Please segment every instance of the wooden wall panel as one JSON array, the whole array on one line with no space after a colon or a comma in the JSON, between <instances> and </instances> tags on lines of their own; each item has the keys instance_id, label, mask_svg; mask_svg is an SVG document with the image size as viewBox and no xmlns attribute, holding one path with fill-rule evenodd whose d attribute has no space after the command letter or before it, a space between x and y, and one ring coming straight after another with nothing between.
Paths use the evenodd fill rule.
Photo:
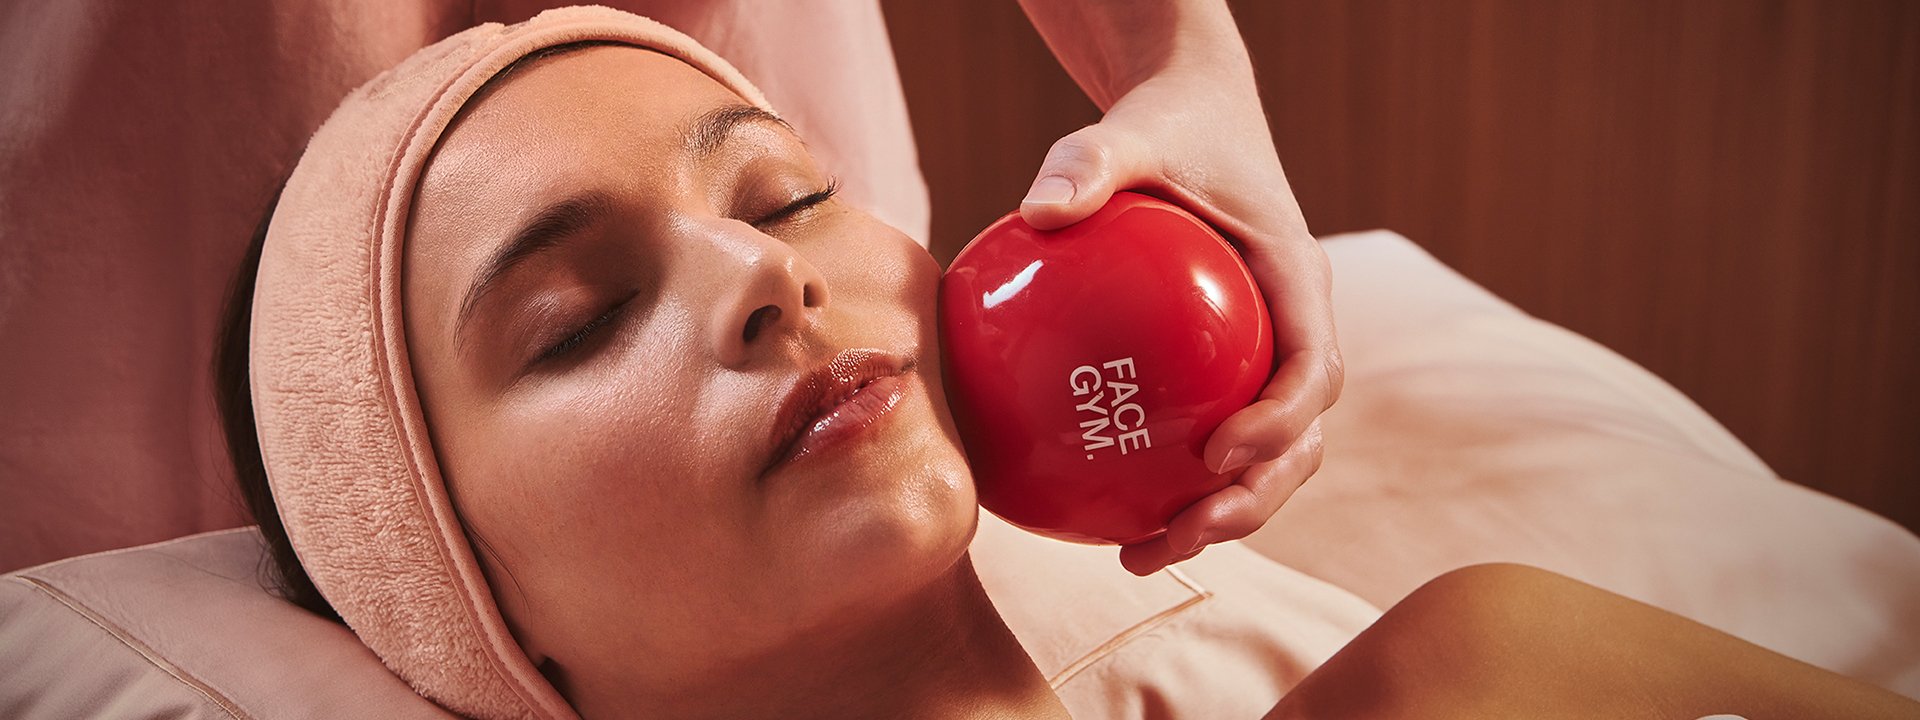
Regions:
<instances>
[{"instance_id":1,"label":"wooden wall panel","mask_svg":"<svg viewBox=\"0 0 1920 720\"><path fill-rule=\"evenodd\" d=\"M1282 160L1316 234L1387 226L1415 239L1448 263L1530 312L1594 338L1653 370L1698 401L1784 476L1920 528L1920 119L1920 4L1903 0L1793 1L1270 0L1233 3L1252 53ZM1050 142L1099 116L1055 63L1013 2L884 2L933 197L935 253L948 258L973 232L1016 205Z\"/></svg>"}]
</instances>

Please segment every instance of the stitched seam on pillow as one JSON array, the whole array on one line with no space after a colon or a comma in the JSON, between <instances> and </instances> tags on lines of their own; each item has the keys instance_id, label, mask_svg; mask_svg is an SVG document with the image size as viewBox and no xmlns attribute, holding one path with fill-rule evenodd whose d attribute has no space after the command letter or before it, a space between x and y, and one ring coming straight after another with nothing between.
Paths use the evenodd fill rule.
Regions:
<instances>
[{"instance_id":1,"label":"stitched seam on pillow","mask_svg":"<svg viewBox=\"0 0 1920 720\"><path fill-rule=\"evenodd\" d=\"M251 716L218 691L162 657L149 646L75 599L44 581L33 577L15 576L21 581L34 587L102 629L147 660L151 664L199 693L230 716L239 720L251 720Z\"/></svg>"},{"instance_id":2,"label":"stitched seam on pillow","mask_svg":"<svg viewBox=\"0 0 1920 720\"><path fill-rule=\"evenodd\" d=\"M240 527L201 532L144 545L116 548L63 558L8 572L5 576L21 576L67 564L104 556L124 554L140 551L153 550L200 539L229 534L253 531L258 527L252 524Z\"/></svg>"},{"instance_id":3,"label":"stitched seam on pillow","mask_svg":"<svg viewBox=\"0 0 1920 720\"><path fill-rule=\"evenodd\" d=\"M1056 691L1080 673L1115 652L1128 643L1165 623L1177 615L1211 598L1212 593L1176 568L1169 567L1164 571L1195 595L1172 607L1155 614L1117 634L1081 658L1069 664L1048 681L1050 688Z\"/></svg>"}]
</instances>

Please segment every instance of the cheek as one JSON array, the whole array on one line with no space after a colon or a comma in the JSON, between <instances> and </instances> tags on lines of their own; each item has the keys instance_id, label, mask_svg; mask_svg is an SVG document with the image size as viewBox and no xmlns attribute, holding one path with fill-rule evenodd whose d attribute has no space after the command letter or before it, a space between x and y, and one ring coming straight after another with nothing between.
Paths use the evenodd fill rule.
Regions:
<instances>
[{"instance_id":1,"label":"cheek","mask_svg":"<svg viewBox=\"0 0 1920 720\"><path fill-rule=\"evenodd\" d=\"M897 291L901 298L915 309L920 320L930 329L934 326L939 283L942 275L941 267L931 254L902 235L904 247L898 249L901 269Z\"/></svg>"},{"instance_id":2,"label":"cheek","mask_svg":"<svg viewBox=\"0 0 1920 720\"><path fill-rule=\"evenodd\" d=\"M693 543L722 549L742 536L744 500L739 489L743 458L718 457L711 449L728 440L715 430L738 425L698 419L722 405L686 388L703 386L703 376L683 360L671 341L639 336L607 351L592 370L577 367L571 377L528 388L508 398L462 445L456 474L463 508L492 533L512 536L492 540L522 548L545 564L569 557L602 568L613 558L629 565L661 555L656 549Z\"/></svg>"},{"instance_id":3,"label":"cheek","mask_svg":"<svg viewBox=\"0 0 1920 720\"><path fill-rule=\"evenodd\" d=\"M607 539L616 536L641 546L675 530L665 522L683 513L658 511L699 501L669 491L689 485L661 481L688 471L688 458L678 457L663 442L672 428L621 412L612 398L546 403L501 414L486 435L482 450L462 458L463 472L457 473L463 511L473 516L470 523L487 529L493 542L508 544L545 563L562 558L589 558L609 550Z\"/></svg>"},{"instance_id":4,"label":"cheek","mask_svg":"<svg viewBox=\"0 0 1920 720\"><path fill-rule=\"evenodd\" d=\"M941 355L938 333L938 293L942 270L937 261L925 250L902 236L904 247L898 250L897 270L889 289L896 302L909 309L920 351L919 360L923 373L928 377L934 406L944 424L950 424L941 379Z\"/></svg>"},{"instance_id":5,"label":"cheek","mask_svg":"<svg viewBox=\"0 0 1920 720\"><path fill-rule=\"evenodd\" d=\"M932 332L935 327L939 283L942 272L938 262L923 248L891 227L870 220L840 234L846 240L810 257L828 278L836 301L849 311L862 316L896 318L914 323L913 330L923 349L935 349Z\"/></svg>"}]
</instances>

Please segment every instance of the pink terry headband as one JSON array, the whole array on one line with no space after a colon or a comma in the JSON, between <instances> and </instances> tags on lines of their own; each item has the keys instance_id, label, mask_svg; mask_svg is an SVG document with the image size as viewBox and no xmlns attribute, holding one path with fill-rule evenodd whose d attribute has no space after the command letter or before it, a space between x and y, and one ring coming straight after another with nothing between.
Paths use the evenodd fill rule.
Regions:
<instances>
[{"instance_id":1,"label":"pink terry headband","mask_svg":"<svg viewBox=\"0 0 1920 720\"><path fill-rule=\"evenodd\" d=\"M540 49L582 41L610 41L657 50L700 69L754 105L768 107L760 93L726 62L677 31L648 19L601 6L550 10L522 24L476 26L426 48L351 93L312 138L275 209L260 260L251 321L250 375L259 441L280 517L307 575L363 642L420 694L459 714L479 718L574 718L576 714L528 660L508 631L449 499L416 395L404 333L401 286L405 233L417 182L439 138L468 99L503 68Z\"/></svg>"}]
</instances>

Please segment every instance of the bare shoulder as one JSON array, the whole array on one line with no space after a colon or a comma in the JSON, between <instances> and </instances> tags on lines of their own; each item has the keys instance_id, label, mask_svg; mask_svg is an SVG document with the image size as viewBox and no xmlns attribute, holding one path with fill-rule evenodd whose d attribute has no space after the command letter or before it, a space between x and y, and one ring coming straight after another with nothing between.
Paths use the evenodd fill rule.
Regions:
<instances>
[{"instance_id":1,"label":"bare shoulder","mask_svg":"<svg viewBox=\"0 0 1920 720\"><path fill-rule=\"evenodd\" d=\"M1469 566L1440 575L1410 594L1298 686L1268 717L1272 718L1553 716L1558 717L1699 717L1723 712L1761 717L1920 718L1920 705L1878 688L1808 665L1659 609L1546 570L1505 563Z\"/></svg>"}]
</instances>

